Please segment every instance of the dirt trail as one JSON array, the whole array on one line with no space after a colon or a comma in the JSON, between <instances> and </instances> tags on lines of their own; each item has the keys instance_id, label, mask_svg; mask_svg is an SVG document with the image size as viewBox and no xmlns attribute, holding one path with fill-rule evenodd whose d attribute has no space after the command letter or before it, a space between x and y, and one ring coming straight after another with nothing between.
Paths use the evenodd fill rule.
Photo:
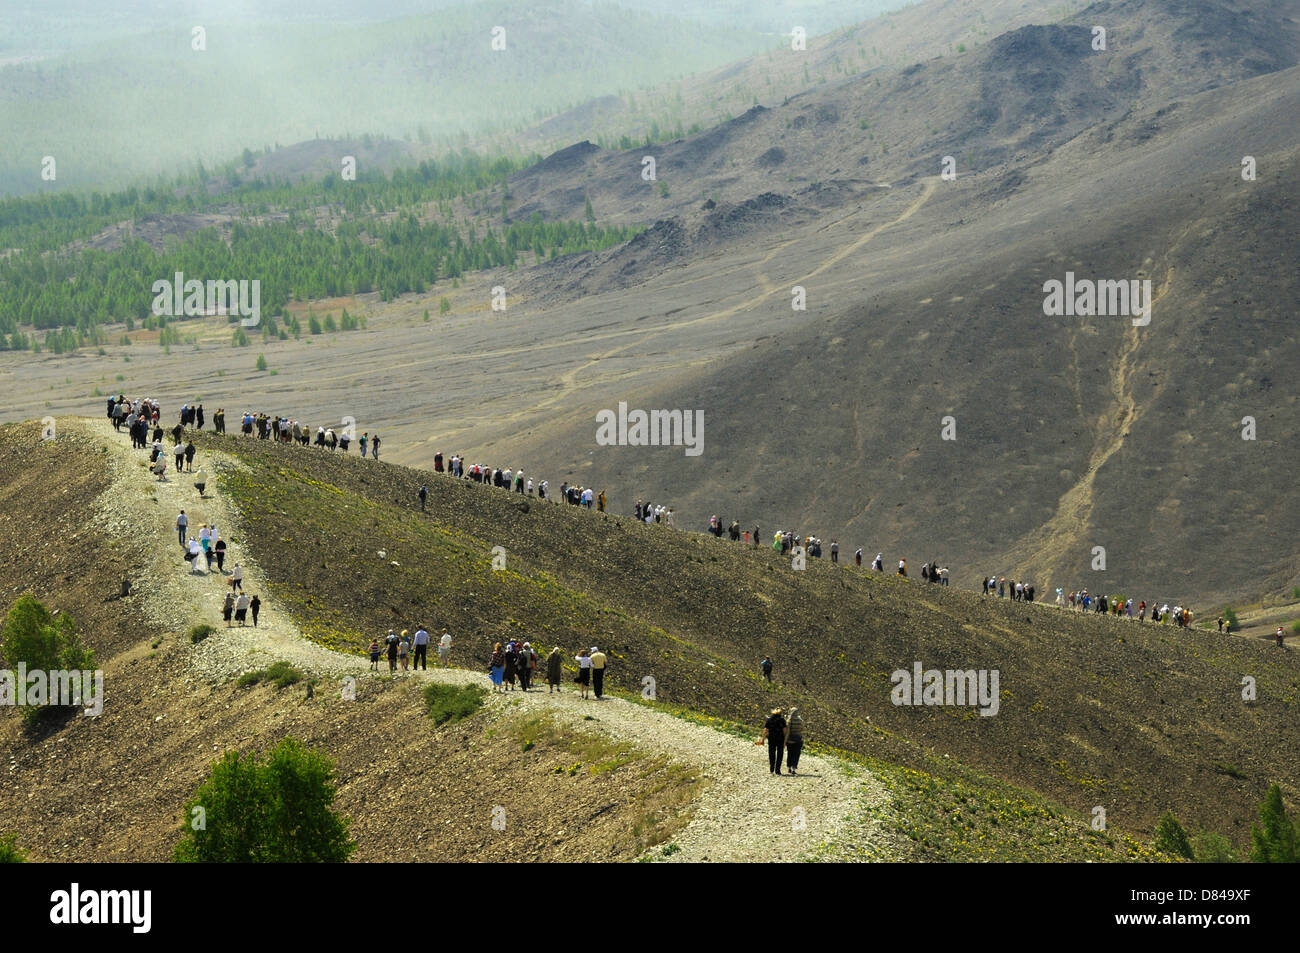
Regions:
<instances>
[{"instance_id":1,"label":"dirt trail","mask_svg":"<svg viewBox=\"0 0 1300 953\"><path fill-rule=\"evenodd\" d=\"M111 534L142 536L151 555L148 565L136 567L133 581L147 616L159 636L205 622L219 629L191 649L190 676L220 682L280 659L323 679L355 678L358 695L377 679L391 677L487 685L485 675L451 667L389 674L370 672L368 659L332 651L306 639L280 603L267 591L267 577L241 544L247 530L222 491L221 474L240 464L233 457L206 451L199 462L208 475L207 499L200 499L191 474L171 474L160 482L146 469L147 453L130 449L129 437L114 432L108 420L82 420L68 424L105 444L112 483L95 504L101 520ZM689 825L675 836L672 861L794 861L831 839L866 845L882 835L861 821L864 810L884 802L888 794L869 772L836 758L803 755L798 776L772 776L766 769L765 752L748 740L616 697L583 701L569 681L557 695L538 690L489 696L489 705L548 712L573 727L600 730L654 753L664 753L701 771L710 782ZM187 513L191 536L205 523L214 524L230 546L224 573L192 572L184 561L174 523L181 508ZM226 628L220 612L234 562L242 564L245 591L261 595L260 625ZM646 856L663 857L658 847Z\"/></svg>"},{"instance_id":2,"label":"dirt trail","mask_svg":"<svg viewBox=\"0 0 1300 953\"><path fill-rule=\"evenodd\" d=\"M1113 401L1111 409L1097 420L1094 430L1094 443L1084 475L1063 494L1051 519L1034 531L1028 542L1019 545L1014 549L1023 554L1014 569L1017 576L1027 573L1030 566L1050 579L1080 548L1087 549L1092 542L1084 538L1089 530L1092 512L1095 504L1094 485L1099 471L1122 447L1140 412L1133 393L1133 379L1138 368L1137 355L1145 328L1134 325L1125 317L1126 325L1123 343L1111 370L1109 383ZM1154 315L1155 307L1166 295L1173 283L1174 269L1170 264L1160 285L1153 294L1148 313Z\"/></svg>"}]
</instances>

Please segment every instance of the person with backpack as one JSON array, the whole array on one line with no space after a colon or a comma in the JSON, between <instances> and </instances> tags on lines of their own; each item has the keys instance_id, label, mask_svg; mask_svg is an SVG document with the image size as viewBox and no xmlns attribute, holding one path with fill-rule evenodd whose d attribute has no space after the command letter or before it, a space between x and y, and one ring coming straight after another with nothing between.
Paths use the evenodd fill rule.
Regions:
<instances>
[{"instance_id":1,"label":"person with backpack","mask_svg":"<svg viewBox=\"0 0 1300 953\"><path fill-rule=\"evenodd\" d=\"M787 753L787 766L789 775L795 776L803 745L803 722L801 711L798 707L792 707L787 723L786 737Z\"/></svg>"},{"instance_id":2,"label":"person with backpack","mask_svg":"<svg viewBox=\"0 0 1300 953\"><path fill-rule=\"evenodd\" d=\"M420 503L421 511L424 512L426 503L427 493L427 486L423 485L419 488L418 495Z\"/></svg>"},{"instance_id":3,"label":"person with backpack","mask_svg":"<svg viewBox=\"0 0 1300 953\"><path fill-rule=\"evenodd\" d=\"M399 638L391 628L387 636L387 655L390 673L395 673L397 668L397 663Z\"/></svg>"},{"instance_id":4,"label":"person with backpack","mask_svg":"<svg viewBox=\"0 0 1300 953\"><path fill-rule=\"evenodd\" d=\"M769 656L765 656L760 663L760 667L763 675L768 683L772 683L772 675L773 663Z\"/></svg>"},{"instance_id":5,"label":"person with backpack","mask_svg":"<svg viewBox=\"0 0 1300 953\"><path fill-rule=\"evenodd\" d=\"M772 710L765 722L760 738L755 742L756 746L761 746L765 740L768 744L770 773L776 775L781 774L781 766L783 758L787 725L782 713L782 709L779 707Z\"/></svg>"}]
</instances>

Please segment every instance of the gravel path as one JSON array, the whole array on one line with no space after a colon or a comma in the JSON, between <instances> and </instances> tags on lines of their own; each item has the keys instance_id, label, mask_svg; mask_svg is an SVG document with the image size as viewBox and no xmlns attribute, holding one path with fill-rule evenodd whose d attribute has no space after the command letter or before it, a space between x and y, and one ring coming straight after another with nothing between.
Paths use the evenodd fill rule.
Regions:
<instances>
[{"instance_id":1,"label":"gravel path","mask_svg":"<svg viewBox=\"0 0 1300 953\"><path fill-rule=\"evenodd\" d=\"M245 535L238 514L221 492L221 474L240 464L232 457L210 451L200 459L208 475L207 498L201 500L189 472L159 481L146 469L147 452L131 450L128 435L115 433L109 421L86 419L76 425L107 446L112 483L95 505L108 531L124 538L144 533L151 564L138 568L133 585L157 634L183 632L204 621L221 629L192 648L186 681L223 681L282 659L313 675L328 678L356 677L359 694L371 679L392 677L370 673L368 659L332 651L305 639L283 607L267 592L265 575L239 543ZM865 809L884 802L888 794L870 773L841 759L803 754L799 776L773 776L767 770L767 750L732 734L679 718L662 710L613 697L583 700L569 683L554 695L543 690L489 696L488 705L545 711L576 728L596 728L652 753L663 753L700 771L710 782L689 825L676 835L670 855L653 848L646 858L676 861L797 861L830 839L864 843L879 835L860 820ZM202 523L215 524L230 548L225 561L226 574L189 571L173 526L183 507L193 536ZM227 628L220 615L230 570L237 560L243 566L245 591L262 596L260 625ZM487 685L486 676L468 670L436 668L397 674L398 678Z\"/></svg>"}]
</instances>

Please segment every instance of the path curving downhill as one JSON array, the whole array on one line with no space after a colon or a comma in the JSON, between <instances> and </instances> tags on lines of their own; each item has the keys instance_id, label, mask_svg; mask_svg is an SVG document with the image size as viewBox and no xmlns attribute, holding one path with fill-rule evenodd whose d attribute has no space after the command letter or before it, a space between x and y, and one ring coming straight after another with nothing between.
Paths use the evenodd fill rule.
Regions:
<instances>
[{"instance_id":1,"label":"path curving downhill","mask_svg":"<svg viewBox=\"0 0 1300 953\"><path fill-rule=\"evenodd\" d=\"M189 657L190 676L220 683L280 659L321 678L357 677L357 692L365 692L368 680L395 677L455 684L488 684L484 674L456 668L375 675L366 658L329 650L305 638L285 608L268 590L266 575L241 544L246 532L236 509L221 491L221 474L241 465L234 456L205 450L200 462L208 475L207 497L201 499L190 474L171 473L161 482L147 469L147 452L131 449L128 436L115 432L108 420L83 419L67 424L104 444L111 482L95 504L100 519L110 534L140 538L150 556L146 564L134 569L134 590L155 633L185 632L203 622L219 630L192 647ZM884 836L865 814L889 798L883 786L865 769L834 757L803 754L799 776L773 776L767 770L766 751L749 740L618 697L583 700L569 682L555 695L542 690L488 696L489 706L548 713L573 728L597 730L649 752L666 755L701 772L709 780L690 823L675 835L670 855L655 847L644 858L676 861L749 862L802 860L830 841L867 845ZM203 523L214 524L228 543L227 574L237 560L243 569L245 590L262 598L259 625L227 628L221 616L228 575L190 571L173 526L181 508L186 511L192 536Z\"/></svg>"}]
</instances>

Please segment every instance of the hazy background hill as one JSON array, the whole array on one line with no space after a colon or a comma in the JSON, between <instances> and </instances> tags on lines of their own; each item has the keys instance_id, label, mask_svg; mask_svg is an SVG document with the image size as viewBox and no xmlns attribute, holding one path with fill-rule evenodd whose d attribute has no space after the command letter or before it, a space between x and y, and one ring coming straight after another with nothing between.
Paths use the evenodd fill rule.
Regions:
<instances>
[{"instance_id":1,"label":"hazy background hill","mask_svg":"<svg viewBox=\"0 0 1300 953\"><path fill-rule=\"evenodd\" d=\"M1294 363L1296 114L1300 113L1300 4L1129 0L1073 10L1001 3L972 6L938 1L813 39L806 54L777 48L688 83L695 96L746 106L718 125L625 148L580 137L544 160L474 192L399 212L482 231L533 218L646 227L625 245L596 240L574 255L530 247L509 263L453 276L441 271L416 293L361 293L289 303L305 325L309 312L366 314L367 330L346 336L264 337L260 349L233 348L225 322L185 323L189 373L179 381L166 348L106 347L104 355L4 357L0 380L19 381L4 412L13 420L84 410L129 369L170 406L198 398L383 429L392 460L427 465L438 450L608 489L619 513L641 496L676 505L683 525L702 530L710 515L838 538L843 546L948 563L961 586L988 572L1030 577L1043 591L1061 585L1213 608L1226 599L1288 596L1297 584ZM685 459L679 449L597 447L594 415L621 402L706 412L705 456ZM1082 278L1150 280L1158 297L1150 327L1133 328L1126 317L1047 318L1042 285L1070 271ZM251 174L322 173L343 143L308 143L250 158ZM752 106L766 63L809 65L804 91ZM374 139L369 161L402 165L408 144ZM626 97L587 104L614 124L626 120ZM491 288L508 288L509 313L490 310ZM340 212L335 203L314 213L326 231ZM793 286L806 288L808 310L790 310ZM1106 26L1107 50L1092 50L1092 26ZM1241 440L1242 418L1256 418L1258 440ZM1095 546L1107 549L1106 574L1091 570ZM1255 157L1258 178L1242 180L1242 156ZM645 154L657 158L656 181L641 178ZM945 155L956 160L956 180L938 178ZM955 418L957 440L941 440L943 417ZM922 61L893 63L899 49L924 52ZM132 333L136 343L167 343L152 330ZM395 215L387 206L364 211L372 219ZM166 216L149 233L167 235Z\"/></svg>"}]
</instances>

